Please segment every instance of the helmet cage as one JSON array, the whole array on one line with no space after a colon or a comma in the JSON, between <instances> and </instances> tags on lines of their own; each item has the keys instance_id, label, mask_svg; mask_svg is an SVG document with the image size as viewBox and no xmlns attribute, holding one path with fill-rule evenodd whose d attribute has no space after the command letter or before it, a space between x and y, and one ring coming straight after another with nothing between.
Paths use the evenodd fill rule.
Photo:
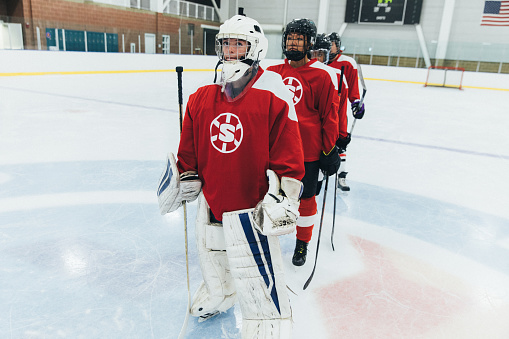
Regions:
<instances>
[{"instance_id":1,"label":"helmet cage","mask_svg":"<svg viewBox=\"0 0 509 339\"><path fill-rule=\"evenodd\" d=\"M234 33L220 33L216 35L215 42L215 49L216 53L220 60L224 63L230 63L250 59L253 61L258 61L260 56L258 55L254 55L256 50L259 43L259 39L255 37L244 34ZM230 43L232 39L234 39L247 42L246 51L241 54L236 53L236 54L229 55L230 49L226 44Z\"/></svg>"},{"instance_id":2,"label":"helmet cage","mask_svg":"<svg viewBox=\"0 0 509 339\"><path fill-rule=\"evenodd\" d=\"M334 59L337 55L341 53L341 38L338 33L334 32L333 32L329 34L328 37L332 45L332 42L334 42L336 46L336 53L330 53L330 60Z\"/></svg>"},{"instance_id":3,"label":"helmet cage","mask_svg":"<svg viewBox=\"0 0 509 339\"><path fill-rule=\"evenodd\" d=\"M310 52L312 58L324 58L322 59L324 60L320 62L327 64L329 60L330 51L332 45L330 39L324 34L321 34L317 35L315 43L312 48Z\"/></svg>"},{"instance_id":4,"label":"helmet cage","mask_svg":"<svg viewBox=\"0 0 509 339\"><path fill-rule=\"evenodd\" d=\"M315 25L313 21L308 19L295 19L288 23L282 37L282 46L283 52L288 59L296 61L303 59L313 46L315 42L317 30ZM304 46L304 50L302 51L287 50L287 40L288 36L293 33L301 34L305 37Z\"/></svg>"},{"instance_id":5,"label":"helmet cage","mask_svg":"<svg viewBox=\"0 0 509 339\"><path fill-rule=\"evenodd\" d=\"M268 41L265 36L262 29L257 21L242 15L236 15L226 21L221 25L215 40L215 49L219 59L216 69L216 74L215 83L217 76L217 67L222 64L221 76L219 83L229 102L234 101L242 97L249 89L253 83L258 72L258 68L260 60L264 59L268 48ZM238 42L234 48L228 44ZM248 44L239 44L238 41L244 41Z\"/></svg>"},{"instance_id":6,"label":"helmet cage","mask_svg":"<svg viewBox=\"0 0 509 339\"><path fill-rule=\"evenodd\" d=\"M320 60L321 59L322 59L321 63L327 64L329 60L329 56L330 52L328 49L319 48L317 49L310 50L311 58Z\"/></svg>"}]
</instances>

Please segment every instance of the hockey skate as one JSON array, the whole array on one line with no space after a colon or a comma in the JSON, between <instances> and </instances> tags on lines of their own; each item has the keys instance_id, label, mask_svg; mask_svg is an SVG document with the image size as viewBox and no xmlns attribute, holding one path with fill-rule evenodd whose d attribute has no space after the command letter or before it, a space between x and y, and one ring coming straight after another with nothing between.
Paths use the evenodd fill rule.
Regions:
<instances>
[{"instance_id":1,"label":"hockey skate","mask_svg":"<svg viewBox=\"0 0 509 339\"><path fill-rule=\"evenodd\" d=\"M345 192L350 191L350 187L346 184L346 178L347 172L340 172L338 175L338 187L341 191Z\"/></svg>"},{"instance_id":2,"label":"hockey skate","mask_svg":"<svg viewBox=\"0 0 509 339\"><path fill-rule=\"evenodd\" d=\"M301 240L297 239L296 242L296 246L294 252L294 254L292 260L293 265L297 266L301 266L305 264L306 260L308 243L305 242Z\"/></svg>"},{"instance_id":3,"label":"hockey skate","mask_svg":"<svg viewBox=\"0 0 509 339\"><path fill-rule=\"evenodd\" d=\"M202 283L196 292L193 298L193 303L191 307L190 313L194 316L199 318L199 322L205 321L222 312L225 312L235 304L236 300L236 293L234 292L233 294L224 296L220 295L211 296L208 291L207 285L203 281Z\"/></svg>"}]
</instances>

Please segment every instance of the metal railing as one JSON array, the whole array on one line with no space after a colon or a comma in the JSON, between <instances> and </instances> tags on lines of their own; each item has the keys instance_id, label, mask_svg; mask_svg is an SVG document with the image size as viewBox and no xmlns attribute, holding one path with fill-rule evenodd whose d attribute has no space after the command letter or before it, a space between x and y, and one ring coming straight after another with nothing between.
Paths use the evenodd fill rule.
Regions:
<instances>
[{"instance_id":1,"label":"metal railing","mask_svg":"<svg viewBox=\"0 0 509 339\"><path fill-rule=\"evenodd\" d=\"M102 0L93 0L94 2L123 7L141 9L170 14L211 21L219 22L219 19L213 7L180 0Z\"/></svg>"},{"instance_id":2,"label":"metal railing","mask_svg":"<svg viewBox=\"0 0 509 339\"><path fill-rule=\"evenodd\" d=\"M219 22L217 15L215 12L213 7L184 1L172 0L163 3L162 13L172 14L176 15L183 16L200 19Z\"/></svg>"},{"instance_id":3,"label":"metal railing","mask_svg":"<svg viewBox=\"0 0 509 339\"><path fill-rule=\"evenodd\" d=\"M418 40L381 39L375 38L363 39L348 37L343 37L342 43L346 48L344 53L350 55L364 63L392 66L400 66L422 68L426 67ZM434 58L437 47L437 41L426 41L427 49L430 56L432 65L439 66L438 62L444 62L442 66L459 67L463 67L469 71L480 71L502 73L508 73L509 63L509 44L474 43L468 42L459 42L453 41L449 42L445 59L441 61Z\"/></svg>"}]
</instances>

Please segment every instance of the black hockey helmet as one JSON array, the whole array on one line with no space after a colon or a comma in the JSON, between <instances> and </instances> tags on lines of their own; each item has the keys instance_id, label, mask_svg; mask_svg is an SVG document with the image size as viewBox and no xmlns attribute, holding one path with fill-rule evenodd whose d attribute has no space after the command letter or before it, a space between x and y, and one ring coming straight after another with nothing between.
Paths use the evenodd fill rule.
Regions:
<instances>
[{"instance_id":1,"label":"black hockey helmet","mask_svg":"<svg viewBox=\"0 0 509 339\"><path fill-rule=\"evenodd\" d=\"M295 19L288 23L283 33L282 42L282 47L284 55L290 60L297 61L303 59L308 51L309 51L315 42L317 31L315 23L309 19ZM305 51L287 51L286 41L287 36L292 33L298 33L303 35L306 37L305 46Z\"/></svg>"},{"instance_id":2,"label":"black hockey helmet","mask_svg":"<svg viewBox=\"0 0 509 339\"><path fill-rule=\"evenodd\" d=\"M323 34L318 34L316 37L315 44L312 46L311 50L311 54L313 58L317 58L320 61L326 64L328 63L330 51L332 44L329 38L326 34L322 33Z\"/></svg>"},{"instance_id":3,"label":"black hockey helmet","mask_svg":"<svg viewBox=\"0 0 509 339\"><path fill-rule=\"evenodd\" d=\"M341 39L340 35L336 32L333 32L329 34L328 37L330 41L335 43L336 47L337 48L336 53L330 53L330 60L332 60L340 53L341 43Z\"/></svg>"},{"instance_id":4,"label":"black hockey helmet","mask_svg":"<svg viewBox=\"0 0 509 339\"><path fill-rule=\"evenodd\" d=\"M311 49L314 50L328 50L330 51L332 45L331 41L328 36L323 33L317 35L316 38L315 42Z\"/></svg>"}]
</instances>

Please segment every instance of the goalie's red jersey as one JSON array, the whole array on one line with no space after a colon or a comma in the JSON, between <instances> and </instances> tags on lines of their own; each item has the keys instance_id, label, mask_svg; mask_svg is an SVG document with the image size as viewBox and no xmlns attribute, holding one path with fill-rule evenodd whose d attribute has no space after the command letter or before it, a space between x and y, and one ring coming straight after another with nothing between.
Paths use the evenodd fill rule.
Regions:
<instances>
[{"instance_id":1,"label":"goalie's red jersey","mask_svg":"<svg viewBox=\"0 0 509 339\"><path fill-rule=\"evenodd\" d=\"M246 91L242 97L233 102L229 102L218 84L203 86L190 96L187 104L179 148L177 165L180 173L187 171L197 171L202 183L202 190L213 214L218 220L222 220L222 213L254 207L262 200L268 189L266 170L271 169L280 177L285 176L301 180L304 174L304 163L301 139L297 119L290 95L278 74L260 68L252 87Z\"/></svg>"},{"instance_id":2,"label":"goalie's red jersey","mask_svg":"<svg viewBox=\"0 0 509 339\"><path fill-rule=\"evenodd\" d=\"M285 84L293 94L293 99L299 122L300 131L303 143L304 157L306 162L310 162L319 160L322 151L327 154L331 151L337 140L339 135L339 123L338 112L339 104L337 76L335 72L315 59L313 59L301 67L294 68L289 64L286 58L282 64L271 66L267 69L280 74Z\"/></svg>"}]
</instances>

